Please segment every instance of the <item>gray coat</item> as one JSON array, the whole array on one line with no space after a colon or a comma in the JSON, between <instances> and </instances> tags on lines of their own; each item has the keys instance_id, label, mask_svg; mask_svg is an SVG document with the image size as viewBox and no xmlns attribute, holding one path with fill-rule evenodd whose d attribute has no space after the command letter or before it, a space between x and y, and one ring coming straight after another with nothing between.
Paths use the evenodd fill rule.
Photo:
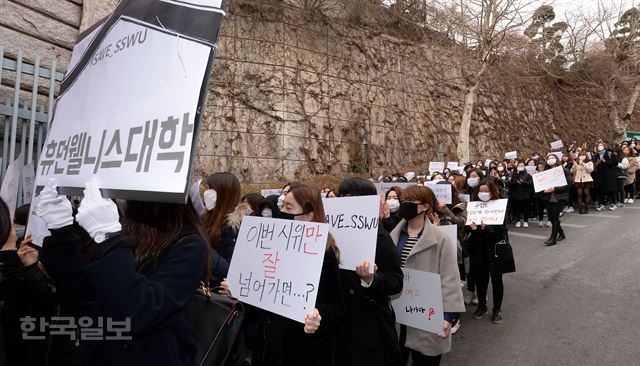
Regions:
<instances>
[{"instance_id":1,"label":"gray coat","mask_svg":"<svg viewBox=\"0 0 640 366\"><path fill-rule=\"evenodd\" d=\"M461 282L457 262L457 252L455 243L451 243L449 238L436 226L427 219L422 235L408 256L405 267L418 270L440 274L441 278L444 312L466 312L461 286ZM451 351L451 336L445 339L441 338L434 334L407 326L407 336L405 346L408 348L429 356L440 355ZM407 221L402 220L390 235L395 245L397 246L401 231L406 229Z\"/></svg>"}]
</instances>

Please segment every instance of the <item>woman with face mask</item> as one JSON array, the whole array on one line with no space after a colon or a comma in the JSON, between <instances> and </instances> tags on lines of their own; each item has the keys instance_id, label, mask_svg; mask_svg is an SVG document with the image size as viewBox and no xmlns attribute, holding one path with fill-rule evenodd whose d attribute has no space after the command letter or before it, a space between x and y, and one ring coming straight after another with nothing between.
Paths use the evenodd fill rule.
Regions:
<instances>
[{"instance_id":1,"label":"woman with face mask","mask_svg":"<svg viewBox=\"0 0 640 366\"><path fill-rule=\"evenodd\" d=\"M576 212L574 208L576 200L577 193L575 187L576 186L571 186L569 193L569 200L564 208L562 212L567 213L571 213ZM566 170L571 171L575 163L574 160L574 153L575 152L571 151L562 157L562 165Z\"/></svg>"},{"instance_id":2,"label":"woman with face mask","mask_svg":"<svg viewBox=\"0 0 640 366\"><path fill-rule=\"evenodd\" d=\"M595 164L596 185L598 193L598 205L596 208L597 211L601 211L607 208L612 211L616 210L618 207L616 203L616 194L618 190L617 180L618 176L617 167L619 162L612 150L606 148L606 144L601 142L597 145L593 160Z\"/></svg>"},{"instance_id":3,"label":"woman with face mask","mask_svg":"<svg viewBox=\"0 0 640 366\"><path fill-rule=\"evenodd\" d=\"M571 170L577 195L577 201L580 214L588 214L591 201L591 190L594 188L593 181L591 174L594 170L593 162L590 160L586 150L582 150L578 153L578 157Z\"/></svg>"},{"instance_id":4,"label":"woman with face mask","mask_svg":"<svg viewBox=\"0 0 640 366\"><path fill-rule=\"evenodd\" d=\"M625 197L624 203L630 204L634 203L634 198L636 194L636 172L640 169L640 165L638 162L637 155L634 149L630 147L623 148L623 153L628 161L627 176L624 181ZM630 146L634 146L633 142Z\"/></svg>"},{"instance_id":5,"label":"woman with face mask","mask_svg":"<svg viewBox=\"0 0 640 366\"><path fill-rule=\"evenodd\" d=\"M482 319L488 311L487 302L487 293L489 281L491 280L493 300L493 309L491 321L495 324L503 323L503 317L501 312L504 290L502 275L505 271L497 265L492 265L492 259L495 255L495 247L498 242L508 239L505 214L505 222L501 225L487 225L483 222L473 223L467 227L470 259L470 271L476 282L479 304L473 315L474 320ZM484 180L477 188L473 196L473 200L486 202L500 199L498 187L490 180Z\"/></svg>"},{"instance_id":6,"label":"woman with face mask","mask_svg":"<svg viewBox=\"0 0 640 366\"><path fill-rule=\"evenodd\" d=\"M451 348L450 322L459 315L455 313L465 312L465 307L460 282L455 246L445 234L429 221L428 217L432 215L434 206L433 194L427 187L415 185L403 190L400 212L403 219L391 234L403 267L440 274L445 316L442 333L438 335L401 325L400 344L403 348L404 366L411 354L414 366L425 365L439 365L442 354L449 352Z\"/></svg>"},{"instance_id":7,"label":"woman with face mask","mask_svg":"<svg viewBox=\"0 0 640 366\"><path fill-rule=\"evenodd\" d=\"M344 305L343 293L339 267L339 251L332 236L329 234L324 256L315 308L307 314L304 325L292 320L267 311L257 310L258 336L253 348L252 366L281 366L296 365L302 362L306 365L331 366L335 364L336 348L336 329L342 320ZM303 185L296 185L289 190L284 199L281 215L283 219L325 223L326 220L320 190ZM225 293L228 293L228 285L224 282Z\"/></svg>"},{"instance_id":8,"label":"woman with face mask","mask_svg":"<svg viewBox=\"0 0 640 366\"><path fill-rule=\"evenodd\" d=\"M544 192L533 192L533 198L535 211L538 221L538 227L545 227L544 216L545 208L547 211L547 218L549 215L549 211L546 203L544 199ZM546 162L542 161L537 163L536 172L537 173L544 171L547 167ZM551 221L547 220L546 225L548 227L552 227Z\"/></svg>"},{"instance_id":9,"label":"woman with face mask","mask_svg":"<svg viewBox=\"0 0 640 366\"><path fill-rule=\"evenodd\" d=\"M387 232L391 232L397 225L401 220L401 218L399 214L401 189L398 187L390 187L385 194L385 201L382 207L380 217L382 224L382 226Z\"/></svg>"},{"instance_id":10,"label":"woman with face mask","mask_svg":"<svg viewBox=\"0 0 640 366\"><path fill-rule=\"evenodd\" d=\"M560 214L562 208L569 199L569 192L573 182L571 172L562 167L564 173L567 181L567 185L550 188L542 192L544 193L543 199L547 202L547 207L549 219L552 225L552 232L550 238L545 243L546 246L556 245L558 241L563 241L566 237L560 223ZM556 155L552 154L547 157L547 166L546 170L552 169L556 167L558 160Z\"/></svg>"},{"instance_id":11,"label":"woman with face mask","mask_svg":"<svg viewBox=\"0 0 640 366\"><path fill-rule=\"evenodd\" d=\"M523 161L518 161L516 167L516 171L511 177L509 182L510 186L509 195L510 206L514 213L515 225L517 228L522 227L527 228L531 202L533 182L532 177L525 169L525 165Z\"/></svg>"},{"instance_id":12,"label":"woman with face mask","mask_svg":"<svg viewBox=\"0 0 640 366\"><path fill-rule=\"evenodd\" d=\"M464 194L471 195L475 189L478 185L480 181L483 177L483 172L479 169L473 169L468 172L466 180L466 184L464 189L463 192Z\"/></svg>"}]
</instances>

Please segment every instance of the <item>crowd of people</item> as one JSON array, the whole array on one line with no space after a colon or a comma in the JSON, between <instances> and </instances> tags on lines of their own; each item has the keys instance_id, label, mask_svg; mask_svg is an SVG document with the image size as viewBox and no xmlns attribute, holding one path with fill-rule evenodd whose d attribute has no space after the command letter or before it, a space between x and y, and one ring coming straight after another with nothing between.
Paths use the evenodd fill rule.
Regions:
<instances>
[{"instance_id":1,"label":"crowd of people","mask_svg":"<svg viewBox=\"0 0 640 366\"><path fill-rule=\"evenodd\" d=\"M340 269L340 249L331 236L327 241L315 308L309 311L303 324L248 305L242 329L227 365L249 365L437 365L452 346L452 335L460 330L460 315L468 310L466 305L475 305L472 316L477 321L488 316L488 283L492 283L491 323L502 324L503 275L516 271L513 257L497 261L497 244L509 243L508 226L527 228L532 221L552 229L545 245L552 246L567 238L559 217L575 210L584 215L591 210L617 210L637 198L640 146L636 139L610 146L600 140L592 146L570 146L561 153L536 154L526 159L506 159L468 163L462 168L432 172L383 174L377 181L392 184L381 196L375 262L362 261L354 271ZM343 179L338 187L315 187L295 182L286 183L280 195L245 194L238 178L230 172L209 174L200 198L205 206L203 214L197 211L190 198L186 204L110 200L102 197L97 181L87 182L83 198L77 202L58 194L54 181L47 183L34 210L51 231L40 249L29 242L31 238L22 234L30 207L19 207L14 216L0 199L0 324L0 365L193 365L196 342L186 310L194 292L203 283L232 298L226 279L243 217L254 216L325 223L324 198L379 195L373 179L351 177ZM445 320L438 335L397 323L389 299L403 290L403 267L440 274ZM28 317L64 320L77 324L104 320L112 330L128 318L127 338L85 339L77 326L69 332L51 330L30 340L24 337L43 325L23 321ZM467 226L467 203L492 200L509 199L507 214L501 226L474 221ZM532 176L537 173L562 166L568 184L534 192ZM451 185L452 204L439 201L426 182ZM438 228L442 225L457 225L457 245Z\"/></svg>"}]
</instances>

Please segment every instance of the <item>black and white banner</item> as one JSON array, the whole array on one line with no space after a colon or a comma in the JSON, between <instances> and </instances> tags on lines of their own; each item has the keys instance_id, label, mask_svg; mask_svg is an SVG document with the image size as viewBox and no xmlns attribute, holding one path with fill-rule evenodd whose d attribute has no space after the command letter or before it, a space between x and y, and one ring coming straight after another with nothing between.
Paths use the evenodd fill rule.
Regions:
<instances>
[{"instance_id":1,"label":"black and white banner","mask_svg":"<svg viewBox=\"0 0 640 366\"><path fill-rule=\"evenodd\" d=\"M61 193L79 194L87 181L96 175L106 197L181 203L186 202L196 147L201 114L206 98L207 86L216 43L224 13L224 1L172 0L122 0L112 14L82 35L74 49L70 67L62 83L53 121L36 170L36 187L41 188L51 178L55 178Z\"/></svg>"}]
</instances>

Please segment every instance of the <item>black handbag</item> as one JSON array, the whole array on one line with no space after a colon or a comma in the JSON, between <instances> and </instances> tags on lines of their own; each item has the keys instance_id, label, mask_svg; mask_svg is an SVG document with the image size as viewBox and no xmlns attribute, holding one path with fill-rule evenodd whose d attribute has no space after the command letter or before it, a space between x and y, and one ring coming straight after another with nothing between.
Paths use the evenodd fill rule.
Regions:
<instances>
[{"instance_id":1,"label":"black handbag","mask_svg":"<svg viewBox=\"0 0 640 366\"><path fill-rule=\"evenodd\" d=\"M196 291L187 310L187 315L194 327L194 336L197 346L196 355L194 359L195 366L215 366L224 365L229 356L240 333L244 316L244 307L239 301L212 292L201 282L201 287Z\"/></svg>"},{"instance_id":2,"label":"black handbag","mask_svg":"<svg viewBox=\"0 0 640 366\"><path fill-rule=\"evenodd\" d=\"M509 242L507 233L505 233L504 238L501 240L495 243L493 256L490 259L490 269L492 273L496 273L503 274L516 272L515 262L513 254L513 249Z\"/></svg>"}]
</instances>

